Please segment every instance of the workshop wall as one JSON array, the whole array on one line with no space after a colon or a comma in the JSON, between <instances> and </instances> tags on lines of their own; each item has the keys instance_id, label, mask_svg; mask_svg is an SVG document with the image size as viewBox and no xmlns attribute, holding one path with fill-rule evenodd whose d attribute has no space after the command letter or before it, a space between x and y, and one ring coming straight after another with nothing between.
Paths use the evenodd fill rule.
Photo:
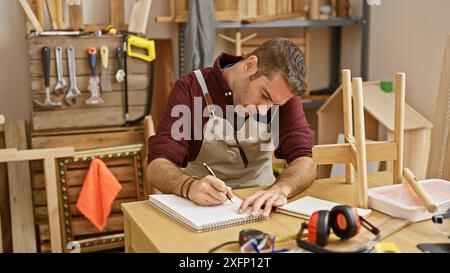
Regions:
<instances>
[{"instance_id":1,"label":"workshop wall","mask_svg":"<svg viewBox=\"0 0 450 273\"><path fill-rule=\"evenodd\" d=\"M30 121L31 100L29 88L29 70L27 52L24 12L17 1L11 1L0 1L0 23L3 27L0 30L0 55L1 59L0 64L0 112L6 117L11 120L18 119L23 119ZM154 18L156 15L169 14L169 1L154 0L152 6L152 8L147 35L151 38L156 39L170 39L172 35L172 26L168 24L156 24ZM109 7L108 0L92 0L90 1L84 1L83 5L86 23L108 22L109 8L102 10L102 7ZM126 14L130 14L133 1L127 0L127 10Z\"/></svg>"},{"instance_id":2,"label":"workshop wall","mask_svg":"<svg viewBox=\"0 0 450 273\"><path fill-rule=\"evenodd\" d=\"M434 116L441 72L443 55L446 38L450 31L450 17L447 13L450 9L450 1L444 0L423 1L419 0L382 0L382 7L373 7L371 14L371 27L369 67L369 74L370 80L392 80L396 72L406 72L407 78L406 101L415 109L429 120L433 120Z\"/></svg>"},{"instance_id":3,"label":"workshop wall","mask_svg":"<svg viewBox=\"0 0 450 273\"><path fill-rule=\"evenodd\" d=\"M406 101L429 120L433 118L437 94L444 42L450 23L450 17L444 13L450 9L450 1L442 0L428 1L424 7L424 1L418 0L391 0L382 2L382 7L373 7L371 14L371 27L369 69L369 80L390 79L397 71L404 70L408 76ZM24 14L16 1L0 1L0 24L7 27L0 28L0 47L2 59L0 69L0 111L10 119L30 119L29 75L28 61L26 55L25 28ZM311 51L311 61L315 67L311 72L311 89L326 87L329 81L329 32L318 29L311 31L311 41L316 44ZM169 14L169 1L155 0L152 5L152 13L149 21L148 36L152 38L171 38L173 43L174 60L177 61L177 28L168 24L158 24L153 22L156 15ZM342 67L351 68L354 75L359 75L359 30L356 26L344 29L343 38ZM94 23L103 19L107 19L108 11L101 12L100 6L107 5L107 0L98 0L94 1L86 1L85 12L87 22ZM217 52L225 50L228 45L221 39L217 39ZM359 11L360 0L351 0L355 12ZM419 50L423 48L430 48L426 51ZM130 8L131 0L126 8Z\"/></svg>"}]
</instances>

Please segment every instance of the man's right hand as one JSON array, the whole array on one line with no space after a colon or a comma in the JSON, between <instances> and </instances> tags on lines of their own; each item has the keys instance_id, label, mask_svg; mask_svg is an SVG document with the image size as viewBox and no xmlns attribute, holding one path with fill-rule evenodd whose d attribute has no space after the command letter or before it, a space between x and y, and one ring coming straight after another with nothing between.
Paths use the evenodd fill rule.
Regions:
<instances>
[{"instance_id":1,"label":"man's right hand","mask_svg":"<svg viewBox=\"0 0 450 273\"><path fill-rule=\"evenodd\" d=\"M224 203L229 199L226 197L232 198L233 194L231 188L227 186L223 181L213 176L209 175L199 180L196 180L191 186L188 194L188 198L195 203L202 206L214 206L219 205Z\"/></svg>"}]
</instances>

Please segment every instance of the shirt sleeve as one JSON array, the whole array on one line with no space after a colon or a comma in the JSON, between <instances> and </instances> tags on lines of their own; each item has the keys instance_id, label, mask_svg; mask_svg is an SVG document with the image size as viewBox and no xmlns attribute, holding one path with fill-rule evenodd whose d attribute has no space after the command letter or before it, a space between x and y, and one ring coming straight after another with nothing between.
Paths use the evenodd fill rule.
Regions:
<instances>
[{"instance_id":1,"label":"shirt sleeve","mask_svg":"<svg viewBox=\"0 0 450 273\"><path fill-rule=\"evenodd\" d=\"M172 111L175 106L182 106L189 109L192 109L192 103L189 82L185 79L180 79L175 84L169 96L167 106L164 114L159 124L155 135L149 138L148 143L148 165L154 160L158 158L166 158L177 166L181 167L186 164L186 160L188 151L189 140L183 139L177 140L172 137L172 127L180 118L180 116L172 117Z\"/></svg>"},{"instance_id":2,"label":"shirt sleeve","mask_svg":"<svg viewBox=\"0 0 450 273\"><path fill-rule=\"evenodd\" d=\"M312 150L314 143L314 132L310 127L305 115L302 104L301 97L296 96L288 101L285 105L280 107L279 118L279 144L278 148L275 152L275 157L286 160L288 164L300 157L312 157Z\"/></svg>"}]
</instances>

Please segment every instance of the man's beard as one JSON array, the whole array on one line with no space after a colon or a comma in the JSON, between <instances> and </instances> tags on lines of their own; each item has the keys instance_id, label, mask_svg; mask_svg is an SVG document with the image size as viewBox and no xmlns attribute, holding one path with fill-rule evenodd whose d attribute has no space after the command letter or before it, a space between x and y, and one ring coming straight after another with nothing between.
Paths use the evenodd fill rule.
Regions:
<instances>
[{"instance_id":1,"label":"man's beard","mask_svg":"<svg viewBox=\"0 0 450 273\"><path fill-rule=\"evenodd\" d=\"M240 105L245 107L246 102L248 99L250 81L249 77L246 78L237 80L234 85L233 88L233 101L235 106Z\"/></svg>"}]
</instances>

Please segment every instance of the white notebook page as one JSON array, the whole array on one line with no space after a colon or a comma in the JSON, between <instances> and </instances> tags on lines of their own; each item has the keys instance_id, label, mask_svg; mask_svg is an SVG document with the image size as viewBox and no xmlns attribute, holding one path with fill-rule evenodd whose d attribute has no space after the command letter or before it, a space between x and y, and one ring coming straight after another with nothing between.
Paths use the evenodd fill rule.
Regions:
<instances>
[{"instance_id":1,"label":"white notebook page","mask_svg":"<svg viewBox=\"0 0 450 273\"><path fill-rule=\"evenodd\" d=\"M225 221L249 218L251 210L247 210L244 214L238 214L238 210L243 200L235 196L232 198L233 204L228 200L222 205L211 207L206 207L197 205L191 201L175 195L152 195L149 197L163 204L177 214L192 223L195 227L199 228L206 225L209 225Z\"/></svg>"},{"instance_id":2,"label":"white notebook page","mask_svg":"<svg viewBox=\"0 0 450 273\"><path fill-rule=\"evenodd\" d=\"M322 210L331 210L332 208L341 204L325 200L315 198L307 196L297 200L289 203L279 208L305 215L306 216L311 216L315 211ZM365 209L357 208L358 214L363 217L371 213L371 209Z\"/></svg>"}]
</instances>

